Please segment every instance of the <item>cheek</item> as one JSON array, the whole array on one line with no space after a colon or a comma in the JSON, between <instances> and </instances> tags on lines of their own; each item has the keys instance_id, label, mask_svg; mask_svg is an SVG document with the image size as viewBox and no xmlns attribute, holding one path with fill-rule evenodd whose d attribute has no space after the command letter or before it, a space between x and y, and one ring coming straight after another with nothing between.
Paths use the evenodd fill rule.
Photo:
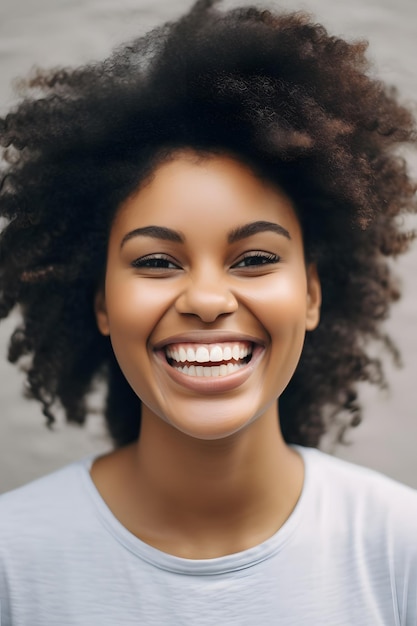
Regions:
<instances>
[{"instance_id":1,"label":"cheek","mask_svg":"<svg viewBox=\"0 0 417 626\"><path fill-rule=\"evenodd\" d=\"M242 298L255 314L270 334L280 333L289 327L305 330L307 305L307 286L304 272L282 272L267 277L262 281L258 281L255 288L242 293Z\"/></svg>"},{"instance_id":2,"label":"cheek","mask_svg":"<svg viewBox=\"0 0 417 626\"><path fill-rule=\"evenodd\" d=\"M126 280L110 279L106 285L106 297L110 331L110 335L125 335L141 337L148 336L154 326L163 315L169 305L170 299L169 289L161 289L161 285L153 284L149 281L136 279L134 277Z\"/></svg>"},{"instance_id":3,"label":"cheek","mask_svg":"<svg viewBox=\"0 0 417 626\"><path fill-rule=\"evenodd\" d=\"M297 367L303 348L306 330L307 294L307 285L304 275L301 271L298 276L283 273L275 278L268 286L259 290L256 299L254 297L248 306L269 335L271 348L267 360L269 366L264 369L263 382L266 390L272 390L275 398L280 396L290 381Z\"/></svg>"},{"instance_id":4,"label":"cheek","mask_svg":"<svg viewBox=\"0 0 417 626\"><path fill-rule=\"evenodd\" d=\"M149 366L147 356L147 342L156 320L161 316L161 303L155 292L147 288L137 280L116 276L110 276L106 281L106 299L110 339L115 356L125 377L140 398L144 394L140 383L147 380L147 370Z\"/></svg>"}]
</instances>

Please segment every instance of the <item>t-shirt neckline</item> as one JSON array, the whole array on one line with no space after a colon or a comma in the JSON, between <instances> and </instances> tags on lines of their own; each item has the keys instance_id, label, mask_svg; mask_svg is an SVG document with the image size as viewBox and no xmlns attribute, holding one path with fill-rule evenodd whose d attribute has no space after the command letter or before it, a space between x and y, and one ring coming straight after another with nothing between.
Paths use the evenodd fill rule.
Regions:
<instances>
[{"instance_id":1,"label":"t-shirt neckline","mask_svg":"<svg viewBox=\"0 0 417 626\"><path fill-rule=\"evenodd\" d=\"M162 551L144 542L124 527L110 510L98 491L90 475L90 471L95 455L82 459L79 464L83 484L88 496L101 523L112 536L117 541L139 558L160 569L184 575L215 575L224 574L253 567L275 555L290 541L303 517L303 512L306 507L311 481L310 450L299 446L291 446L299 453L304 463L304 482L300 496L291 514L282 526L270 537L261 543L243 551L209 559L189 559L173 555Z\"/></svg>"}]
</instances>

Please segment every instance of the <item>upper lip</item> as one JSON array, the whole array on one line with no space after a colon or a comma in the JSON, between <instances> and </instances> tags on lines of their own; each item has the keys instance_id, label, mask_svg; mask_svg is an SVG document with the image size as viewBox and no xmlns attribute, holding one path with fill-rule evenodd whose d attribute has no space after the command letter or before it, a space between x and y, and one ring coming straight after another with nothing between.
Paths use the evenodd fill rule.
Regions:
<instances>
[{"instance_id":1,"label":"upper lip","mask_svg":"<svg viewBox=\"0 0 417 626\"><path fill-rule=\"evenodd\" d=\"M265 341L257 337L245 333L226 331L190 331L188 332L172 335L156 343L153 348L155 350L160 350L171 344L182 343L196 343L205 344L242 342L244 341L254 343L265 347Z\"/></svg>"}]
</instances>

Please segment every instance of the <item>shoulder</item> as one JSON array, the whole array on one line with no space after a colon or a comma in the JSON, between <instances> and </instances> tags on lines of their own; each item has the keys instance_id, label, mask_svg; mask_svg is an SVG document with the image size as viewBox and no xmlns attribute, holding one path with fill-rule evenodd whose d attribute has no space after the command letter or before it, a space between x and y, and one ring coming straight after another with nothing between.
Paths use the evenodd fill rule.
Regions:
<instances>
[{"instance_id":1,"label":"shoulder","mask_svg":"<svg viewBox=\"0 0 417 626\"><path fill-rule=\"evenodd\" d=\"M365 490L366 492L369 488L385 491L402 493L407 495L412 498L417 498L417 490L399 482L373 469L350 462L337 457L314 448L308 448L300 446L294 446L304 459L307 470L311 470L316 474L326 475L327 479L326 484L332 486L342 487L350 492L353 486L355 492Z\"/></svg>"},{"instance_id":2,"label":"shoulder","mask_svg":"<svg viewBox=\"0 0 417 626\"><path fill-rule=\"evenodd\" d=\"M401 517L405 512L417 522L417 494L416 490L374 470L348 462L315 449L305 448L298 448L304 458L306 467L306 475L310 475L312 486L320 491L323 496L330 497L341 506L353 507L357 510L380 512L387 514L391 518Z\"/></svg>"},{"instance_id":3,"label":"shoulder","mask_svg":"<svg viewBox=\"0 0 417 626\"><path fill-rule=\"evenodd\" d=\"M361 597L380 606L389 606L398 618L398 624L416 624L417 554L417 491L375 471L331 456L314 449L297 447L305 462L305 483L303 495L303 538L307 537L305 543L319 562L327 564L323 569L337 581L339 572L346 572L343 587L351 590L350 597Z\"/></svg>"},{"instance_id":4,"label":"shoulder","mask_svg":"<svg viewBox=\"0 0 417 626\"><path fill-rule=\"evenodd\" d=\"M357 571L357 576L368 589L373 589L378 597L382 593L378 585L382 585L384 598L392 594L403 624L415 624L416 611L415 597L417 585L417 491L373 470L353 464L312 449L299 449L305 460L310 512L315 523L314 527L320 534L315 539L322 537L325 545L330 546L333 560L339 554L345 554L344 564L349 563L349 572Z\"/></svg>"},{"instance_id":5,"label":"shoulder","mask_svg":"<svg viewBox=\"0 0 417 626\"><path fill-rule=\"evenodd\" d=\"M417 491L378 472L331 456L314 449L299 449L305 460L307 481L309 481L310 503L315 503L316 512L328 532L334 531L338 533L343 529L350 545L361 545L366 551L370 550L376 553L385 553L391 563L402 568L413 568L417 579Z\"/></svg>"},{"instance_id":6,"label":"shoulder","mask_svg":"<svg viewBox=\"0 0 417 626\"><path fill-rule=\"evenodd\" d=\"M23 543L25 539L41 533L50 534L53 528L63 527L73 521L85 500L83 485L83 476L88 459L65 466L61 469L7 493L0 495L0 549L17 541Z\"/></svg>"}]
</instances>

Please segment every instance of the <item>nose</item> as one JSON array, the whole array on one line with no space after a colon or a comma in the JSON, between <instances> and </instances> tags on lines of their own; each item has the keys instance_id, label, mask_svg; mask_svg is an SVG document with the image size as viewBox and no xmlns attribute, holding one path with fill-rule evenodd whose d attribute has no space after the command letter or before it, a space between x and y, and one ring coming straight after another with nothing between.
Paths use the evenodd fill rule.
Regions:
<instances>
[{"instance_id":1,"label":"nose","mask_svg":"<svg viewBox=\"0 0 417 626\"><path fill-rule=\"evenodd\" d=\"M237 299L225 282L214 277L209 278L207 274L203 272L197 277L190 277L187 286L178 297L175 304L177 312L187 315L194 315L198 317L205 323L213 323L218 317L235 312L238 307Z\"/></svg>"}]
</instances>

